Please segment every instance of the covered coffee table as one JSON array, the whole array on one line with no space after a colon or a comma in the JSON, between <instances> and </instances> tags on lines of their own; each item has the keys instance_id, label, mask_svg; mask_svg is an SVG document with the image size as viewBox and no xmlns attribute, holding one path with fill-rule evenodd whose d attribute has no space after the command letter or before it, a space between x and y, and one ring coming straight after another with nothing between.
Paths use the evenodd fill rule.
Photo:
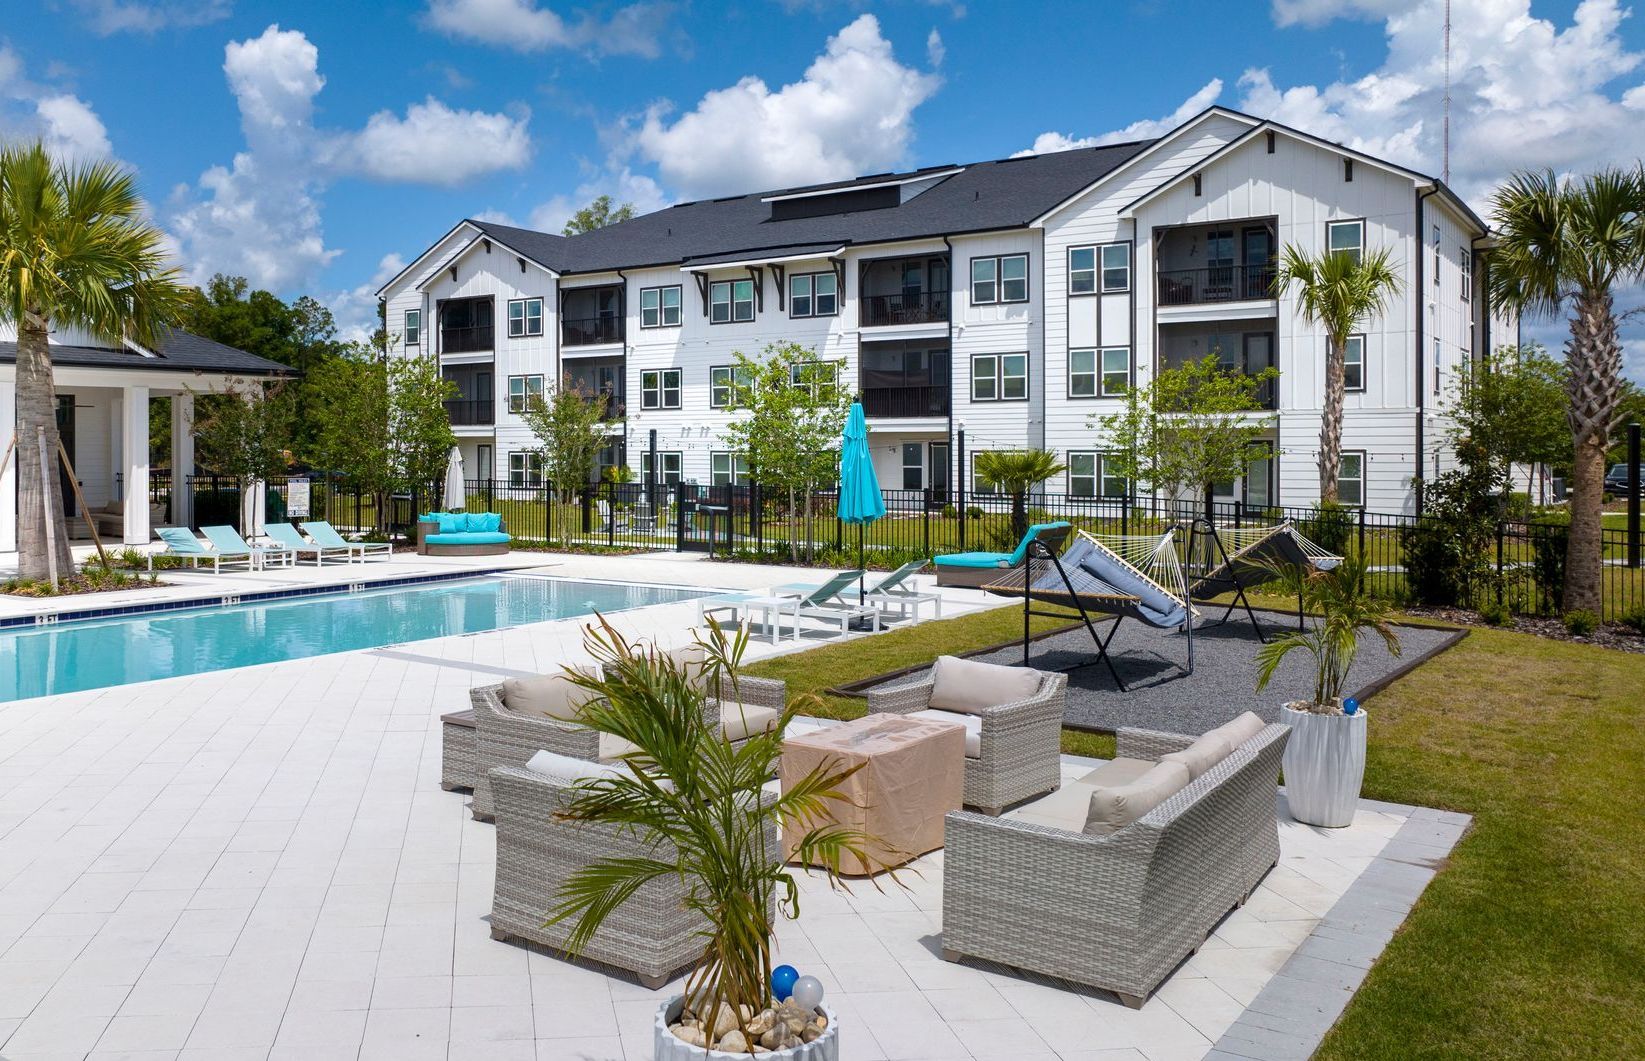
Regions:
<instances>
[{"instance_id":1,"label":"covered coffee table","mask_svg":"<svg viewBox=\"0 0 1645 1061\"><path fill-rule=\"evenodd\" d=\"M785 791L821 764L832 763L838 768L864 764L839 787L853 805L829 800L828 811L835 823L859 830L879 842L869 848L874 857L889 866L901 865L943 846L944 815L963 807L965 729L961 724L893 716L870 716L785 739L781 762L781 780ZM784 854L791 860L803 831L797 825L784 827ZM865 875L872 869L848 854L842 861L842 873Z\"/></svg>"}]
</instances>

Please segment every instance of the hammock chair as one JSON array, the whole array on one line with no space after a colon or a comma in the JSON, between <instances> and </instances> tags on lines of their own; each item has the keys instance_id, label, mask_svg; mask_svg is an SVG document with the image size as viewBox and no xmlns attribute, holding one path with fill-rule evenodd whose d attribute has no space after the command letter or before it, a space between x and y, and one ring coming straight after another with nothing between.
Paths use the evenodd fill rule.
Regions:
<instances>
[{"instance_id":1,"label":"hammock chair","mask_svg":"<svg viewBox=\"0 0 1645 1061\"><path fill-rule=\"evenodd\" d=\"M1277 579L1285 566L1323 571L1334 569L1343 560L1305 538L1290 520L1266 527L1219 527L1201 517L1191 522L1187 553L1191 570L1190 595L1196 601L1206 601L1231 591L1235 597L1218 623L1226 622L1236 608L1243 605L1261 641L1265 640L1244 591ZM1299 630L1304 622L1302 602L1299 595L1297 615Z\"/></svg>"},{"instance_id":2,"label":"hammock chair","mask_svg":"<svg viewBox=\"0 0 1645 1061\"><path fill-rule=\"evenodd\" d=\"M1030 617L1070 618L1066 613L1035 610L1035 602L1076 609L1097 646L1098 658L1078 667L1104 663L1121 691L1127 690L1107 650L1122 620L1129 617L1158 629L1182 629L1188 637L1187 674L1193 671L1193 620L1197 616L1176 548L1176 528L1159 535L1097 536L1082 530L1062 556L1038 540L1030 544L1024 565L1003 572L982 587L986 592L1023 599L1023 665L1030 665ZM1106 639L1095 630L1091 612L1116 616Z\"/></svg>"}]
</instances>

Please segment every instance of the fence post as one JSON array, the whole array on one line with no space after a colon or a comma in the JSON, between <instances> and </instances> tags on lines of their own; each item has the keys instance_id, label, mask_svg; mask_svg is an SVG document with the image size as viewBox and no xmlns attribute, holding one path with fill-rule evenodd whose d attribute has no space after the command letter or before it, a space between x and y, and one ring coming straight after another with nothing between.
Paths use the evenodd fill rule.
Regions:
<instances>
[{"instance_id":1,"label":"fence post","mask_svg":"<svg viewBox=\"0 0 1645 1061\"><path fill-rule=\"evenodd\" d=\"M1504 569L1504 553L1505 521L1498 519L1496 526L1496 603L1499 608L1503 605L1504 597L1503 583Z\"/></svg>"},{"instance_id":2,"label":"fence post","mask_svg":"<svg viewBox=\"0 0 1645 1061\"><path fill-rule=\"evenodd\" d=\"M966 462L965 449L966 433L962 422L957 431L956 464L954 471L954 480L957 485L956 495L957 499L956 511L958 516L958 546L960 551L965 551L966 547L968 515L966 509Z\"/></svg>"},{"instance_id":3,"label":"fence post","mask_svg":"<svg viewBox=\"0 0 1645 1061\"><path fill-rule=\"evenodd\" d=\"M617 518L617 497L614 483L602 483L607 495L607 509L608 513L607 526L608 547L615 547L615 537Z\"/></svg>"},{"instance_id":4,"label":"fence post","mask_svg":"<svg viewBox=\"0 0 1645 1061\"><path fill-rule=\"evenodd\" d=\"M1365 550L1365 522L1366 510L1362 505L1357 511L1357 550L1363 558Z\"/></svg>"},{"instance_id":5,"label":"fence post","mask_svg":"<svg viewBox=\"0 0 1645 1061\"><path fill-rule=\"evenodd\" d=\"M1628 441L1627 458L1629 463L1628 482L1629 494L1627 512L1627 561L1629 568L1641 567L1641 493L1642 489L1641 450L1641 425L1636 421L1628 425Z\"/></svg>"},{"instance_id":6,"label":"fence post","mask_svg":"<svg viewBox=\"0 0 1645 1061\"><path fill-rule=\"evenodd\" d=\"M1121 497L1121 532L1122 536L1129 534L1130 518L1130 513L1132 501L1130 494L1127 493Z\"/></svg>"},{"instance_id":7,"label":"fence post","mask_svg":"<svg viewBox=\"0 0 1645 1061\"><path fill-rule=\"evenodd\" d=\"M749 482L750 530L755 543L755 551L757 556L763 558L764 554L763 531L763 496L761 488L757 481Z\"/></svg>"},{"instance_id":8,"label":"fence post","mask_svg":"<svg viewBox=\"0 0 1645 1061\"><path fill-rule=\"evenodd\" d=\"M927 487L922 493L922 554L929 555L931 551L930 539L931 521L932 491Z\"/></svg>"}]
</instances>

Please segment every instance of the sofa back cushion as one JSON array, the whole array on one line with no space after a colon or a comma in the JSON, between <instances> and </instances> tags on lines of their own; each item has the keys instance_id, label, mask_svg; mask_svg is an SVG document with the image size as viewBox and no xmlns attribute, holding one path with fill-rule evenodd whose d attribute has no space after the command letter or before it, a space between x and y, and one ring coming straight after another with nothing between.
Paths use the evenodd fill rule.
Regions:
<instances>
[{"instance_id":1,"label":"sofa back cushion","mask_svg":"<svg viewBox=\"0 0 1645 1061\"><path fill-rule=\"evenodd\" d=\"M439 533L458 533L464 530L461 514L444 512L432 514L437 523Z\"/></svg>"},{"instance_id":2,"label":"sofa back cushion","mask_svg":"<svg viewBox=\"0 0 1645 1061\"><path fill-rule=\"evenodd\" d=\"M1162 761L1134 781L1120 786L1093 786L1084 831L1087 835L1101 836L1116 832L1135 822L1185 787L1191 780L1187 767L1181 763Z\"/></svg>"},{"instance_id":3,"label":"sofa back cushion","mask_svg":"<svg viewBox=\"0 0 1645 1061\"><path fill-rule=\"evenodd\" d=\"M929 704L931 708L979 715L983 708L1030 699L1039 691L1042 674L1034 669L985 663L944 655L937 658L932 669L933 688Z\"/></svg>"},{"instance_id":4,"label":"sofa back cushion","mask_svg":"<svg viewBox=\"0 0 1645 1061\"><path fill-rule=\"evenodd\" d=\"M702 645L693 643L667 651L666 656L684 671L691 686L696 690L710 693L707 671L707 651Z\"/></svg>"},{"instance_id":5,"label":"sofa back cushion","mask_svg":"<svg viewBox=\"0 0 1645 1061\"><path fill-rule=\"evenodd\" d=\"M573 722L579 719L582 707L595 695L576 685L566 673L555 674L506 679L503 683L502 702L507 709L517 713ZM572 668L585 676L596 676L599 670L593 667Z\"/></svg>"},{"instance_id":6,"label":"sofa back cushion","mask_svg":"<svg viewBox=\"0 0 1645 1061\"><path fill-rule=\"evenodd\" d=\"M1267 726L1260 717L1251 711L1246 711L1231 721L1208 732L1205 736L1219 735L1232 751L1262 731Z\"/></svg>"},{"instance_id":7,"label":"sofa back cushion","mask_svg":"<svg viewBox=\"0 0 1645 1061\"><path fill-rule=\"evenodd\" d=\"M563 786L568 786L578 781L623 776L632 776L632 769L621 763L607 763L577 758L539 749L526 764L527 770L544 776Z\"/></svg>"},{"instance_id":8,"label":"sofa back cushion","mask_svg":"<svg viewBox=\"0 0 1645 1061\"><path fill-rule=\"evenodd\" d=\"M1191 779L1197 779L1228 755L1232 749L1218 732L1212 731L1200 737L1182 751L1165 754L1160 757L1160 762L1177 762L1187 767Z\"/></svg>"},{"instance_id":9,"label":"sofa back cushion","mask_svg":"<svg viewBox=\"0 0 1645 1061\"><path fill-rule=\"evenodd\" d=\"M501 528L501 515L496 513L476 513L471 515L471 530L483 532L498 532Z\"/></svg>"}]
</instances>

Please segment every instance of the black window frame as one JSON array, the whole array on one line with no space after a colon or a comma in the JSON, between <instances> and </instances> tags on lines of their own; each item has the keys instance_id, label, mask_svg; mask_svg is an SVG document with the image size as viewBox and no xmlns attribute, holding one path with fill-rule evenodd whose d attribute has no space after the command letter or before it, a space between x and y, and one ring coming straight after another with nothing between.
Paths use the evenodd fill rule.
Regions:
<instances>
[{"instance_id":1,"label":"black window frame","mask_svg":"<svg viewBox=\"0 0 1645 1061\"><path fill-rule=\"evenodd\" d=\"M683 481L683 452L678 450L658 450L657 455L660 467L656 483L660 485L676 486ZM647 466L650 462L651 454L649 450L641 453L641 482L649 481L649 471ZM674 468L671 474L668 469L671 457Z\"/></svg>"},{"instance_id":2,"label":"black window frame","mask_svg":"<svg viewBox=\"0 0 1645 1061\"><path fill-rule=\"evenodd\" d=\"M1325 221L1325 241L1324 245L1326 253L1336 253L1337 249L1333 248L1331 236L1334 229L1345 226L1353 226L1357 228L1359 233L1359 240L1357 250L1358 260L1363 260L1367 250L1368 227L1365 218L1344 218Z\"/></svg>"},{"instance_id":3,"label":"black window frame","mask_svg":"<svg viewBox=\"0 0 1645 1061\"><path fill-rule=\"evenodd\" d=\"M790 366L790 375L789 386L797 388L809 388L815 394L818 387L831 389L837 392L843 367L840 360L832 359L814 358L809 360L793 362ZM815 381L807 383L795 378L796 373L813 366L825 366L832 371L832 379Z\"/></svg>"},{"instance_id":4,"label":"black window frame","mask_svg":"<svg viewBox=\"0 0 1645 1061\"><path fill-rule=\"evenodd\" d=\"M1368 339L1366 333L1353 333L1348 336L1344 345L1344 377L1345 391L1352 393L1364 393L1367 388L1367 361L1366 352ZM1359 382L1357 386L1348 384L1348 351L1352 344L1358 339L1359 355L1358 365L1359 373Z\"/></svg>"},{"instance_id":5,"label":"black window frame","mask_svg":"<svg viewBox=\"0 0 1645 1061\"><path fill-rule=\"evenodd\" d=\"M718 325L754 322L758 318L752 278L740 278L709 282L709 325ZM715 294L716 288L727 288L727 300L724 304L727 308L727 320L714 320ZM749 315L745 318L736 317L736 308L741 301L736 296L736 286L745 283L749 288L749 296L746 301Z\"/></svg>"},{"instance_id":6,"label":"black window frame","mask_svg":"<svg viewBox=\"0 0 1645 1061\"><path fill-rule=\"evenodd\" d=\"M1472 299L1472 291L1474 280L1474 272L1472 255L1466 246L1458 245L1459 257L1458 261L1460 274L1460 294L1462 303L1470 303Z\"/></svg>"},{"instance_id":7,"label":"black window frame","mask_svg":"<svg viewBox=\"0 0 1645 1061\"><path fill-rule=\"evenodd\" d=\"M511 487L528 488L543 486L546 481L543 474L543 456L540 450L511 450L508 454L508 482ZM523 458L520 481L515 482L515 457Z\"/></svg>"},{"instance_id":8,"label":"black window frame","mask_svg":"<svg viewBox=\"0 0 1645 1061\"><path fill-rule=\"evenodd\" d=\"M1002 254L975 256L970 259L970 302L972 306L991 305L1013 305L1031 302L1031 256L1027 251ZM1023 259L1023 275L1021 279L1023 293L1021 298L1005 298L1004 262L1015 259ZM991 262L993 266L993 280L984 282L994 284L994 295L987 299L977 299L976 294L977 283L976 270L978 263Z\"/></svg>"},{"instance_id":9,"label":"black window frame","mask_svg":"<svg viewBox=\"0 0 1645 1061\"><path fill-rule=\"evenodd\" d=\"M523 414L528 408L533 391L530 381L537 380L535 394L539 401L544 399L546 392L546 376L541 373L521 373L507 376L505 387L505 405L509 413L515 415ZM516 408L513 382L520 379L522 383L519 404Z\"/></svg>"},{"instance_id":10,"label":"black window frame","mask_svg":"<svg viewBox=\"0 0 1645 1061\"><path fill-rule=\"evenodd\" d=\"M1091 245L1069 246L1067 253L1066 285L1068 297L1086 297L1099 294L1100 252L1100 245ZM1091 257L1090 267L1075 267L1074 256L1079 253L1088 253ZM1076 286L1076 274L1089 274L1089 286L1082 288Z\"/></svg>"},{"instance_id":11,"label":"black window frame","mask_svg":"<svg viewBox=\"0 0 1645 1061\"><path fill-rule=\"evenodd\" d=\"M543 297L533 296L507 300L505 311L505 333L507 338L540 338L544 333L544 324ZM513 308L517 305L522 306L521 321L522 331L517 334L514 330ZM536 331L530 330L530 307L532 303L536 303Z\"/></svg>"},{"instance_id":12,"label":"black window frame","mask_svg":"<svg viewBox=\"0 0 1645 1061\"><path fill-rule=\"evenodd\" d=\"M737 385L737 372L744 373L743 385L750 385L752 381L750 371L737 364L722 364L709 367L709 408L721 409L729 408L733 390ZM715 394L718 389L726 391L726 401L715 401ZM716 383L716 373L726 373L724 383Z\"/></svg>"},{"instance_id":13,"label":"black window frame","mask_svg":"<svg viewBox=\"0 0 1645 1061\"><path fill-rule=\"evenodd\" d=\"M790 319L805 319L838 316L840 309L839 286L839 275L831 269L821 271L790 274L787 279L788 287L787 297ZM833 309L827 312L818 311L817 306L819 296L816 291L816 279L826 276L834 285L835 289L832 293ZM806 281L806 295L800 296L795 295L795 284L800 281ZM806 299L807 308L806 312L797 312L795 308L799 297Z\"/></svg>"},{"instance_id":14,"label":"black window frame","mask_svg":"<svg viewBox=\"0 0 1645 1061\"><path fill-rule=\"evenodd\" d=\"M1338 483L1339 503L1345 507L1356 508L1365 508L1368 491L1368 460L1367 451L1363 449L1344 449L1339 456ZM1359 500L1355 502L1342 501L1341 496L1341 484L1343 480L1342 467L1349 457L1357 457L1359 461L1359 475L1355 480L1359 485Z\"/></svg>"},{"instance_id":15,"label":"black window frame","mask_svg":"<svg viewBox=\"0 0 1645 1061\"><path fill-rule=\"evenodd\" d=\"M1104 294L1125 293L1131 291L1133 272L1133 256L1130 242L1121 241L1100 245L1098 249L1098 267L1099 293ZM1106 255L1109 250L1123 250L1125 254L1124 272L1125 280L1122 286L1112 287L1108 285L1108 273L1117 267L1108 266L1105 261Z\"/></svg>"},{"instance_id":16,"label":"black window frame","mask_svg":"<svg viewBox=\"0 0 1645 1061\"><path fill-rule=\"evenodd\" d=\"M404 310L403 326L404 346L420 346L422 330L421 319L421 308Z\"/></svg>"},{"instance_id":17,"label":"black window frame","mask_svg":"<svg viewBox=\"0 0 1645 1061\"><path fill-rule=\"evenodd\" d=\"M1028 401L1030 392L1031 366L1027 351L1012 351L996 353L979 353L970 355L970 401L975 402L1005 402ZM1020 357L1024 363L1021 378L1023 382L1023 395L1015 397L1006 397L1004 393L1007 378L1016 379L1015 374L1008 377L1005 371L1005 358ZM994 397L977 398L976 385L979 378L990 378L994 385ZM993 359L994 369L988 377L978 376L977 362L982 359Z\"/></svg>"},{"instance_id":18,"label":"black window frame","mask_svg":"<svg viewBox=\"0 0 1645 1061\"><path fill-rule=\"evenodd\" d=\"M742 486L748 481L747 462L746 457L738 451L724 450L711 450L710 454L709 471L709 485L714 486ZM722 482L717 479L719 473L715 463L725 457L729 462L730 467L728 480Z\"/></svg>"},{"instance_id":19,"label":"black window frame","mask_svg":"<svg viewBox=\"0 0 1645 1061\"><path fill-rule=\"evenodd\" d=\"M1106 471L1107 458L1111 451L1090 449L1086 450L1070 450L1065 452L1065 489L1067 497L1094 500L1102 500L1127 497L1129 493L1129 483L1122 478L1111 476ZM1080 458L1089 457L1093 459L1092 472L1088 475L1076 473L1074 462L1076 457ZM1074 488L1075 478L1093 480L1094 492L1087 494L1077 493ZM1121 485L1121 490L1117 493L1104 492L1104 483L1114 477Z\"/></svg>"},{"instance_id":20,"label":"black window frame","mask_svg":"<svg viewBox=\"0 0 1645 1061\"><path fill-rule=\"evenodd\" d=\"M680 327L683 323L683 285L658 285L639 289L640 327L644 329L658 329ZM646 294L656 293L657 305L652 308L656 315L656 323L647 324L645 318L647 310L645 303ZM663 293L669 291L675 292L675 303L673 307L676 319L671 323L666 320L667 307L664 302Z\"/></svg>"},{"instance_id":21,"label":"black window frame","mask_svg":"<svg viewBox=\"0 0 1645 1061\"><path fill-rule=\"evenodd\" d=\"M642 370L640 374L641 409L645 411L662 410L677 410L681 408L683 395L683 373L679 367ZM648 375L657 376L657 385L650 389L655 392L658 404L648 404L646 379ZM665 381L664 377L672 374L674 381L671 388ZM671 405L668 401L668 394L672 390L675 397Z\"/></svg>"}]
</instances>

